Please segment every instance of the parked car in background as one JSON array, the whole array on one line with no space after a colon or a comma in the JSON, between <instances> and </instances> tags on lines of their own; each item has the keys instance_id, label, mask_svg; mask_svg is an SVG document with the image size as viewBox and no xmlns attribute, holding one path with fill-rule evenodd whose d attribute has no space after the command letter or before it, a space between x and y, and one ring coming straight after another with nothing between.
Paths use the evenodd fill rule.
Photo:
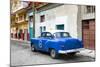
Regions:
<instances>
[{"instance_id":1,"label":"parked car in background","mask_svg":"<svg viewBox=\"0 0 100 67\"><path fill-rule=\"evenodd\" d=\"M77 53L78 52L83 49L83 46L82 41L78 40L80 39L72 38L68 32L56 32L52 34L53 33L47 32L43 32L40 34L42 35L37 38L32 38L31 41L31 50L34 51L41 51L50 53L50 56L53 58L58 58L59 54L69 54L73 55Z\"/></svg>"}]
</instances>

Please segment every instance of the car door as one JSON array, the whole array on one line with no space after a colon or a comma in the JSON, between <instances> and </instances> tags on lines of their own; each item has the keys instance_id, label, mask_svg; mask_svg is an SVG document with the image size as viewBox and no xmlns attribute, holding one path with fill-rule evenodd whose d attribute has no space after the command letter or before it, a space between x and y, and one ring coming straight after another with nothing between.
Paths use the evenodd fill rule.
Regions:
<instances>
[{"instance_id":1,"label":"car door","mask_svg":"<svg viewBox=\"0 0 100 67\"><path fill-rule=\"evenodd\" d=\"M44 32L46 33L44 33L41 35L41 39L39 39L39 44L38 45L40 50L45 51L47 51L47 47L46 43L49 39L50 40L51 35L50 33ZM48 34L50 35L49 37L48 37L47 33Z\"/></svg>"},{"instance_id":2,"label":"car door","mask_svg":"<svg viewBox=\"0 0 100 67\"><path fill-rule=\"evenodd\" d=\"M40 50L45 51L46 51L46 43L48 39L46 38L44 38L39 41L39 46Z\"/></svg>"},{"instance_id":3,"label":"car door","mask_svg":"<svg viewBox=\"0 0 100 67\"><path fill-rule=\"evenodd\" d=\"M39 38L38 47L39 50L42 50L43 48L43 38Z\"/></svg>"},{"instance_id":4,"label":"car door","mask_svg":"<svg viewBox=\"0 0 100 67\"><path fill-rule=\"evenodd\" d=\"M40 39L39 37L38 49L44 51L45 51L44 46L45 48L45 42L46 38L45 40L46 33L42 33Z\"/></svg>"}]
</instances>

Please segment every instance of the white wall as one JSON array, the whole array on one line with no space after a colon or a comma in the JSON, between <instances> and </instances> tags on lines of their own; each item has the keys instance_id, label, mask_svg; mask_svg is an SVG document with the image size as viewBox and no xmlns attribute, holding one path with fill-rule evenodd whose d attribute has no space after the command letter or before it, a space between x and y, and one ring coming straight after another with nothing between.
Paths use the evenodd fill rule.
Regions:
<instances>
[{"instance_id":1,"label":"white wall","mask_svg":"<svg viewBox=\"0 0 100 67\"><path fill-rule=\"evenodd\" d=\"M40 26L46 26L46 31L51 30L55 30L55 25L60 24L65 24L65 28L64 31L66 31L70 33L72 37L75 37L76 39L77 35L77 14L78 10L77 6L73 5L61 5L63 6L59 6L55 8L44 11L41 12L36 14L35 17L36 15L36 20L35 18L36 24L35 22L36 26L35 24L36 28L35 26L36 30L35 31L36 34L35 35L36 37L39 36L40 32L40 28L39 30ZM40 23L40 17L41 15L45 15L45 22Z\"/></svg>"}]
</instances>

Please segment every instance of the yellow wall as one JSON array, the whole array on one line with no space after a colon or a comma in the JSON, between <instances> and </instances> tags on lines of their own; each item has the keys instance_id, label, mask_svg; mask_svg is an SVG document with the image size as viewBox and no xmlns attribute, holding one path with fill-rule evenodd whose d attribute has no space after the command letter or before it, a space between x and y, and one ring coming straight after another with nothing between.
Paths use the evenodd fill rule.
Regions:
<instances>
[{"instance_id":1,"label":"yellow wall","mask_svg":"<svg viewBox=\"0 0 100 67\"><path fill-rule=\"evenodd\" d=\"M23 29L21 30L28 29L28 22L24 22L24 23L18 25L18 30Z\"/></svg>"},{"instance_id":2,"label":"yellow wall","mask_svg":"<svg viewBox=\"0 0 100 67\"><path fill-rule=\"evenodd\" d=\"M16 27L11 27L11 31L9 32L13 33L16 33Z\"/></svg>"},{"instance_id":3,"label":"yellow wall","mask_svg":"<svg viewBox=\"0 0 100 67\"><path fill-rule=\"evenodd\" d=\"M18 26L18 29L27 29L28 27L28 25L26 24L22 24Z\"/></svg>"}]
</instances>

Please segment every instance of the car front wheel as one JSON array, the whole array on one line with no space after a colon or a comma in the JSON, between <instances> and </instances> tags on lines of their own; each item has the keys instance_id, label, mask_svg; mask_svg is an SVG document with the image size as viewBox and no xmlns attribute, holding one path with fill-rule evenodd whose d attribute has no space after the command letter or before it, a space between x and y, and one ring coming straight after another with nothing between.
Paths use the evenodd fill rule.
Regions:
<instances>
[{"instance_id":1,"label":"car front wheel","mask_svg":"<svg viewBox=\"0 0 100 67\"><path fill-rule=\"evenodd\" d=\"M50 56L54 59L58 58L58 54L57 54L56 50L52 49L50 51Z\"/></svg>"},{"instance_id":2,"label":"car front wheel","mask_svg":"<svg viewBox=\"0 0 100 67\"><path fill-rule=\"evenodd\" d=\"M31 51L34 52L36 51L36 49L34 45L31 45Z\"/></svg>"}]
</instances>

